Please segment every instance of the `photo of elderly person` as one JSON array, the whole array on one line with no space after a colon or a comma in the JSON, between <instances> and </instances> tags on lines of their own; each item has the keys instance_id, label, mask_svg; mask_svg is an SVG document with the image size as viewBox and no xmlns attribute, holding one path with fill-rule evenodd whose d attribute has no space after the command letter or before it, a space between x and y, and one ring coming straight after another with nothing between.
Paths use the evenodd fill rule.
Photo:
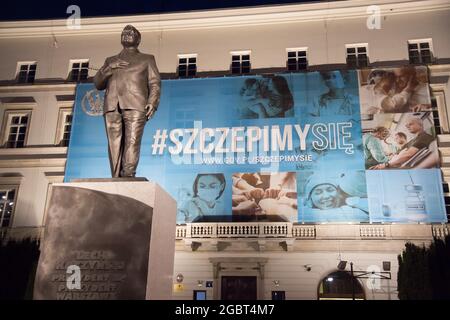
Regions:
<instances>
[{"instance_id":1,"label":"photo of elderly person","mask_svg":"<svg viewBox=\"0 0 450 320\"><path fill-rule=\"evenodd\" d=\"M381 108L378 107L380 98L384 98L385 94L380 97L376 94L380 92L382 88L385 91L387 88L386 84L381 83L381 79L387 79L386 74L389 72L385 70L375 69L376 70L371 70L367 77L367 80L365 85L360 86L359 94L361 105L361 114L374 114L379 113ZM394 81L392 81L391 87L393 87L388 89L393 89L395 81L395 77L391 71L392 76L394 76ZM360 78L364 76L360 70ZM375 90L375 86L379 88L379 90Z\"/></svg>"},{"instance_id":2,"label":"photo of elderly person","mask_svg":"<svg viewBox=\"0 0 450 320\"><path fill-rule=\"evenodd\" d=\"M426 83L419 81L417 73L417 68L412 66L403 66L405 67L393 69L396 77L396 82L395 87L396 95L401 95L401 103L389 105L383 107L384 112L397 112L404 110L407 112L415 112L431 110L431 103L428 83ZM404 106L400 105L404 102Z\"/></svg>"},{"instance_id":3,"label":"photo of elderly person","mask_svg":"<svg viewBox=\"0 0 450 320\"><path fill-rule=\"evenodd\" d=\"M358 97L348 92L346 86L345 78L343 72L339 71L324 71L320 73L320 77L327 91L314 99L312 105L310 115L318 117L323 116L346 115L354 115L359 113L359 101Z\"/></svg>"},{"instance_id":4,"label":"photo of elderly person","mask_svg":"<svg viewBox=\"0 0 450 320\"><path fill-rule=\"evenodd\" d=\"M205 173L203 174L197 174L192 186L192 196L179 205L177 222L182 223L186 223L191 222L204 216L223 214L223 201L222 196L226 186L226 182L223 174L219 173Z\"/></svg>"},{"instance_id":5,"label":"photo of elderly person","mask_svg":"<svg viewBox=\"0 0 450 320\"><path fill-rule=\"evenodd\" d=\"M293 110L294 102L293 97L286 79L281 76L272 76L261 79L250 78L245 80L244 84L240 91L241 101L239 109L240 118L243 119L268 118L280 118L293 116Z\"/></svg>"},{"instance_id":6,"label":"photo of elderly person","mask_svg":"<svg viewBox=\"0 0 450 320\"><path fill-rule=\"evenodd\" d=\"M360 87L360 92L359 92L361 104L361 114L375 114L383 112L382 105L389 98L395 94L395 89L396 77L393 71L376 69L370 72L367 78L367 84ZM362 78L362 71L359 72Z\"/></svg>"},{"instance_id":7,"label":"photo of elderly person","mask_svg":"<svg viewBox=\"0 0 450 320\"><path fill-rule=\"evenodd\" d=\"M260 178L260 182L256 181L251 182L249 178L255 174L249 174L237 173L233 175L233 215L277 215L282 216L285 220L296 221L297 217L297 195L296 172L277 172L275 173L261 173L257 174Z\"/></svg>"},{"instance_id":8,"label":"photo of elderly person","mask_svg":"<svg viewBox=\"0 0 450 320\"><path fill-rule=\"evenodd\" d=\"M428 77L426 68L422 67L406 66L400 68L381 70L372 70L367 78L367 82L360 85L361 113L364 114L390 113L401 113L410 112L427 111L431 109L431 103L428 85ZM364 79L364 75L368 70L360 70L360 79Z\"/></svg>"},{"instance_id":9,"label":"photo of elderly person","mask_svg":"<svg viewBox=\"0 0 450 320\"><path fill-rule=\"evenodd\" d=\"M413 137L411 140L404 144L402 148L386 162L370 167L370 169L381 169L398 168L403 166L415 156L419 151L430 147L430 144L435 141L435 137L425 131L424 126L424 122L421 117L409 115L407 119L405 125L409 132ZM433 158L429 157L429 162L432 168L433 166Z\"/></svg>"},{"instance_id":10,"label":"photo of elderly person","mask_svg":"<svg viewBox=\"0 0 450 320\"><path fill-rule=\"evenodd\" d=\"M431 112L415 113L381 114L371 115L363 118L362 127L364 133L363 140L366 169L386 169L433 168L439 165L439 155L436 138L433 116Z\"/></svg>"},{"instance_id":11,"label":"photo of elderly person","mask_svg":"<svg viewBox=\"0 0 450 320\"><path fill-rule=\"evenodd\" d=\"M335 176L322 173L304 173L310 177L303 182L302 202L302 206L299 220L306 222L351 222L353 221L364 222L369 220L367 195L365 178L365 174L364 170L344 172Z\"/></svg>"},{"instance_id":12,"label":"photo of elderly person","mask_svg":"<svg viewBox=\"0 0 450 320\"><path fill-rule=\"evenodd\" d=\"M392 151L388 156L392 156L399 153L402 148L403 150L403 148L407 142L407 138L406 134L400 131L401 132L396 132L394 135L394 143L389 144Z\"/></svg>"},{"instance_id":13,"label":"photo of elderly person","mask_svg":"<svg viewBox=\"0 0 450 320\"><path fill-rule=\"evenodd\" d=\"M363 135L363 147L365 159L365 163L366 169L370 168L381 163L385 163L390 160L383 150L382 141L384 141L389 137L390 133L388 129L380 126L375 128L372 132L368 132Z\"/></svg>"}]
</instances>

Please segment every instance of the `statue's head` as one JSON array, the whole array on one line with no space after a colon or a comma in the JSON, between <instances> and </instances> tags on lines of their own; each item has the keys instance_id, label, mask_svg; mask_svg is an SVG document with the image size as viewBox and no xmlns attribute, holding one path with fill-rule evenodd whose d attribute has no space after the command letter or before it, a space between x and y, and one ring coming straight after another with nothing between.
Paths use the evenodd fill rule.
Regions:
<instances>
[{"instance_id":1,"label":"statue's head","mask_svg":"<svg viewBox=\"0 0 450 320\"><path fill-rule=\"evenodd\" d=\"M131 25L127 25L123 30L121 36L121 42L124 47L138 47L140 43L141 39L141 35L139 31L133 26Z\"/></svg>"}]
</instances>

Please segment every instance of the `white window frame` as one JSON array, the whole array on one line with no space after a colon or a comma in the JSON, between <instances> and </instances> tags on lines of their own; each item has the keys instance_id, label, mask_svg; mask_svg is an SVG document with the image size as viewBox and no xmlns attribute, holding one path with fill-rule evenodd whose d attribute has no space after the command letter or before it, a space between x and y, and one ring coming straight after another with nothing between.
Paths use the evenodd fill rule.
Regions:
<instances>
[{"instance_id":1,"label":"white window frame","mask_svg":"<svg viewBox=\"0 0 450 320\"><path fill-rule=\"evenodd\" d=\"M189 77L195 77L197 74L197 70L198 54L194 53L190 53L192 54L178 54L177 57L177 76L180 77L184 78ZM196 68L195 74L190 76L188 74L188 69L190 64L189 62L189 58L195 58L196 60L195 64ZM180 59L187 59L186 66L186 75L182 76L180 76L179 69L180 63Z\"/></svg>"},{"instance_id":2,"label":"white window frame","mask_svg":"<svg viewBox=\"0 0 450 320\"><path fill-rule=\"evenodd\" d=\"M70 59L69 64L68 75L67 77L69 81L80 82L79 75L77 80L74 80L70 77L72 76L73 64L76 63L80 63L80 66L79 70L83 69L81 66L82 63L88 63L88 70L87 79L89 76L89 59ZM86 79L81 79L84 80Z\"/></svg>"},{"instance_id":3,"label":"white window frame","mask_svg":"<svg viewBox=\"0 0 450 320\"><path fill-rule=\"evenodd\" d=\"M298 47L294 48L286 48L286 56L287 60L286 60L287 62L289 58L288 54L291 52L295 52L296 53L297 67L296 71L307 70L308 66L309 66L309 54L308 47ZM299 69L298 66L298 60L299 58L298 53L300 51L305 51L305 55L307 63L306 68L306 69ZM294 71L288 69L288 65L286 65L287 71Z\"/></svg>"},{"instance_id":4,"label":"white window frame","mask_svg":"<svg viewBox=\"0 0 450 320\"><path fill-rule=\"evenodd\" d=\"M65 106L59 108L58 121L57 128L55 136L55 140L54 144L58 146L60 146L64 136L66 123L65 120L67 115L72 115L72 118L73 116L73 110L72 105ZM72 119L72 124L73 122L73 118Z\"/></svg>"},{"instance_id":5,"label":"white window frame","mask_svg":"<svg viewBox=\"0 0 450 320\"><path fill-rule=\"evenodd\" d=\"M11 122L12 118L16 116L28 116L27 127L25 134L24 144L23 147L27 146L28 137L30 129L31 124L32 110L30 109L8 109L7 111L6 109L3 117L3 121L1 139L1 147L3 148L7 148L6 144L8 140L9 136L10 129L12 125Z\"/></svg>"},{"instance_id":6,"label":"white window frame","mask_svg":"<svg viewBox=\"0 0 450 320\"><path fill-rule=\"evenodd\" d=\"M434 50L433 45L432 38L425 38L423 39L412 39L407 41L407 48L408 56L408 60L410 60L410 54L409 45L412 44L417 44L420 58L420 62L418 63L423 63L422 58L422 56L420 48L420 44L423 43L428 43L429 45L430 52L431 56L431 60L430 63L432 62L434 55Z\"/></svg>"},{"instance_id":7,"label":"white window frame","mask_svg":"<svg viewBox=\"0 0 450 320\"><path fill-rule=\"evenodd\" d=\"M367 66L369 66L370 60L369 50L369 46L368 43L355 43L351 44L347 44L345 45L346 63L349 55L347 51L349 51L346 49L353 48L354 48L357 62L357 68L360 68L359 63L359 53L360 53L358 49L362 47L364 47L366 51L365 54L366 54L367 62Z\"/></svg>"},{"instance_id":8,"label":"white window frame","mask_svg":"<svg viewBox=\"0 0 450 320\"><path fill-rule=\"evenodd\" d=\"M252 62L251 64L252 59L251 50L240 50L238 51L230 51L231 58L230 71L233 74L237 74L235 75L242 74L248 74L251 72L252 68ZM232 66L233 60L233 56L240 56L240 73L233 73ZM249 55L249 72L247 73L242 73L242 61L243 63L242 56Z\"/></svg>"},{"instance_id":9,"label":"white window frame","mask_svg":"<svg viewBox=\"0 0 450 320\"><path fill-rule=\"evenodd\" d=\"M64 173L59 173L55 174L52 172L46 172L45 175L48 181L45 205L44 213L42 219L41 226L45 226L47 215L48 210L50 205L50 202L53 191L53 184L58 183L62 183L64 179Z\"/></svg>"},{"instance_id":10,"label":"white window frame","mask_svg":"<svg viewBox=\"0 0 450 320\"><path fill-rule=\"evenodd\" d=\"M440 125L441 130L441 134L448 134L450 131L450 119L447 106L445 94L446 86L445 84L435 83L434 84L430 84L431 90L432 95L436 102Z\"/></svg>"},{"instance_id":11,"label":"white window frame","mask_svg":"<svg viewBox=\"0 0 450 320\"><path fill-rule=\"evenodd\" d=\"M8 226L2 227L4 217L3 216L3 212L0 212L0 228L8 228L12 227L14 218L15 216L15 212L17 204L17 201L19 189L19 185L14 185L6 184L4 185L0 185L0 191L6 191L8 192L12 190L15 190L11 215L10 219L9 224ZM0 201L4 201L6 199L0 199ZM3 209L1 205L0 204L0 209Z\"/></svg>"},{"instance_id":12,"label":"white window frame","mask_svg":"<svg viewBox=\"0 0 450 320\"><path fill-rule=\"evenodd\" d=\"M25 84L29 84L33 83L36 79L37 67L37 61L18 61L17 63L15 77L16 81L19 83ZM36 69L34 78L32 82L28 82L28 77L29 69L30 69L28 66L27 76L27 81L25 82L19 82L19 76L20 70L22 65L29 65L27 66L34 65L36 65Z\"/></svg>"}]
</instances>

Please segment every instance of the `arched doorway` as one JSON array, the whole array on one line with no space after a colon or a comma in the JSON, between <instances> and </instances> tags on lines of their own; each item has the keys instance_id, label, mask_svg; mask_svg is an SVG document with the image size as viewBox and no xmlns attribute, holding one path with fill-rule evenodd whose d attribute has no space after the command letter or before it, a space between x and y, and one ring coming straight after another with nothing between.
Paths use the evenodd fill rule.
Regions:
<instances>
[{"instance_id":1,"label":"arched doorway","mask_svg":"<svg viewBox=\"0 0 450 320\"><path fill-rule=\"evenodd\" d=\"M318 291L318 300L351 300L353 296L353 289L354 291L354 295L356 300L365 300L364 290L360 282L355 278L353 279L354 283L352 285L352 277L349 272L341 271L337 271L329 274L324 278L323 278L319 284Z\"/></svg>"}]
</instances>

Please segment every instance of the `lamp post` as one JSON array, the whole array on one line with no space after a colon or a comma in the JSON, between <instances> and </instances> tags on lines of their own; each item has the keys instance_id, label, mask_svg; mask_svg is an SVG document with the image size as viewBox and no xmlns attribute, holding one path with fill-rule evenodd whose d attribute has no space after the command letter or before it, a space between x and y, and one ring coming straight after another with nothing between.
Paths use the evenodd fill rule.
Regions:
<instances>
[{"instance_id":1,"label":"lamp post","mask_svg":"<svg viewBox=\"0 0 450 320\"><path fill-rule=\"evenodd\" d=\"M379 277L381 279L391 279L391 272L387 272L363 271L354 271L353 266L353 262L350 262L351 283L352 287L352 300L355 300L355 278L371 278L375 276ZM347 263L347 261L340 261L337 268L340 270L345 271ZM383 266L383 270L389 269L390 271L390 263L389 266Z\"/></svg>"},{"instance_id":2,"label":"lamp post","mask_svg":"<svg viewBox=\"0 0 450 320\"><path fill-rule=\"evenodd\" d=\"M352 287L352 300L355 300L355 282L354 284L355 279L353 269L353 262L350 262L351 271Z\"/></svg>"}]
</instances>

